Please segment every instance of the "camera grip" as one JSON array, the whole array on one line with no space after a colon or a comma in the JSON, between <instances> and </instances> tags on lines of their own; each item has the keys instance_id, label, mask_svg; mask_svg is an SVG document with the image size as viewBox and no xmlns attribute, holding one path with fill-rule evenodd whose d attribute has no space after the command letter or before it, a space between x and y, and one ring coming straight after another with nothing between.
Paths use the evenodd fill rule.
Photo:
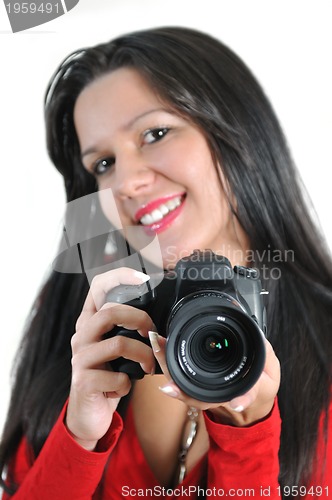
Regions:
<instances>
[{"instance_id":1,"label":"camera grip","mask_svg":"<svg viewBox=\"0 0 332 500\"><path fill-rule=\"evenodd\" d=\"M143 370L139 363L125 358L124 357L120 357L110 362L109 363L113 371L126 373L131 380L138 380L143 378L146 374ZM135 330L131 330L119 327L116 327L106 334L104 338L111 338L118 335L137 340L151 347L149 339L143 337Z\"/></svg>"}]
</instances>

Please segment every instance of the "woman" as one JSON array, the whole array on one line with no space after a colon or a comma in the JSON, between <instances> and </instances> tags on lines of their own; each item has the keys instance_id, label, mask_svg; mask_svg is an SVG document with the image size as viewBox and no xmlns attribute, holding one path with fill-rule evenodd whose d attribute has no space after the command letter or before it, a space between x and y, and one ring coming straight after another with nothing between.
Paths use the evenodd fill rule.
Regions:
<instances>
[{"instance_id":1,"label":"woman","mask_svg":"<svg viewBox=\"0 0 332 500\"><path fill-rule=\"evenodd\" d=\"M1 467L8 465L5 499L14 492L13 498L121 498L125 496L170 496L170 488L174 488L174 496L261 496L329 496L332 463L330 385L332 274L329 256L310 218L280 126L262 90L242 61L220 42L193 29L161 28L130 34L100 46L80 51L67 59L53 78L45 98L49 155L64 178L68 202L99 190L101 194L112 191L122 225L157 234L165 268L172 269L179 258L197 249L209 249L228 258L233 265L254 265L259 271L268 294L266 363L260 378L251 389L227 402L207 403L189 398L170 379L165 363L165 340L154 332L156 328L147 312L127 305L105 304L105 294L120 283L132 285L148 281L147 277L128 268L115 269L94 279L90 289L84 275L52 273L37 300L31 322L21 347L16 380L1 447ZM156 358L165 375L147 376L133 384L125 373L106 370L106 363L121 356L139 363L146 374L153 374ZM142 337L150 336L152 348L141 342L118 336L105 340L103 336L116 325L139 331ZM114 224L114 207L108 196L100 196L102 211ZM189 420L192 436L183 436ZM282 367L280 389L278 358Z\"/></svg>"}]
</instances>

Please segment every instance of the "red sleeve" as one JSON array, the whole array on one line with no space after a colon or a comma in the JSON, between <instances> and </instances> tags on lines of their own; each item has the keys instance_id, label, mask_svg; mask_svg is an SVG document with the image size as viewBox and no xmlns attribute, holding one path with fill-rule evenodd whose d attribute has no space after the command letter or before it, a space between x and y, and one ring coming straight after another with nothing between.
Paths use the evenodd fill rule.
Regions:
<instances>
[{"instance_id":1,"label":"red sleeve","mask_svg":"<svg viewBox=\"0 0 332 500\"><path fill-rule=\"evenodd\" d=\"M262 498L267 495L270 500L280 499L278 488L279 462L278 455L280 442L281 420L277 403L276 402L269 417L250 427L236 427L218 424L211 419L208 412L204 412L206 426L210 437L210 448L208 454L208 468L207 487L217 497L226 496L235 498L246 497Z\"/></svg>"},{"instance_id":2,"label":"red sleeve","mask_svg":"<svg viewBox=\"0 0 332 500\"><path fill-rule=\"evenodd\" d=\"M64 417L67 405L63 409L57 421L33 465L29 466L29 448L25 439L21 442L17 452L9 467L8 480L16 482L20 486L13 496L4 495L3 500L13 499L18 500L73 500L73 498L83 500L91 500L103 473L104 468L109 456L116 444L123 427L122 418L115 412L112 423L108 432L99 442L96 452L87 451L77 444L68 432L64 424Z\"/></svg>"}]
</instances>

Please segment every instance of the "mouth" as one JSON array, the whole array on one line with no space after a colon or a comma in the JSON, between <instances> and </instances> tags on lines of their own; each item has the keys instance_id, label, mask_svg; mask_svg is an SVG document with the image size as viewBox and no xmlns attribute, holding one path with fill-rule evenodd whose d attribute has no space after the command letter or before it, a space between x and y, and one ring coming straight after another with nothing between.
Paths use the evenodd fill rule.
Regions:
<instances>
[{"instance_id":1,"label":"mouth","mask_svg":"<svg viewBox=\"0 0 332 500\"><path fill-rule=\"evenodd\" d=\"M171 222L177 217L182 209L186 196L184 193L181 194L157 200L147 205L138 211L135 217L139 224L140 224L149 230L155 232L160 232L168 227Z\"/></svg>"}]
</instances>

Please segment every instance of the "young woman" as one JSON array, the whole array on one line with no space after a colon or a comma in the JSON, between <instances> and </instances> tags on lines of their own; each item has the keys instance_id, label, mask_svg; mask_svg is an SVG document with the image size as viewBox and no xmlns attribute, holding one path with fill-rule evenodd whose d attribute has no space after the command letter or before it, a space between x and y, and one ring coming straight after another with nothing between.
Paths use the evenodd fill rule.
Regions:
<instances>
[{"instance_id":1,"label":"young woman","mask_svg":"<svg viewBox=\"0 0 332 500\"><path fill-rule=\"evenodd\" d=\"M119 284L136 285L148 281L147 276L125 266L95 277L90 288L84 274L52 272L38 298L19 353L15 385L0 450L6 498L29 499L116 499L131 496L179 496L195 498L214 496L327 497L332 494L331 385L332 270L330 258L309 215L282 131L264 93L244 63L224 45L204 33L182 28L160 28L129 34L102 45L77 52L65 60L50 83L45 106L49 154L64 178L68 203L99 190L101 208L107 219L115 225L114 202L122 225L158 235L164 269L172 269L179 259L197 249L209 249L228 258L232 264L256 266L268 292L266 362L260 378L248 391L225 402L206 403L188 396L171 380L165 361L165 339L155 332L156 326L146 311L124 304L105 303L107 293ZM107 362L122 357L138 362L147 375L133 383L125 373L112 371ZM116 326L139 331L142 338L150 336L151 346L128 337L103 337ZM156 358L164 374L153 376ZM92 224L95 208L91 207Z\"/></svg>"}]
</instances>

